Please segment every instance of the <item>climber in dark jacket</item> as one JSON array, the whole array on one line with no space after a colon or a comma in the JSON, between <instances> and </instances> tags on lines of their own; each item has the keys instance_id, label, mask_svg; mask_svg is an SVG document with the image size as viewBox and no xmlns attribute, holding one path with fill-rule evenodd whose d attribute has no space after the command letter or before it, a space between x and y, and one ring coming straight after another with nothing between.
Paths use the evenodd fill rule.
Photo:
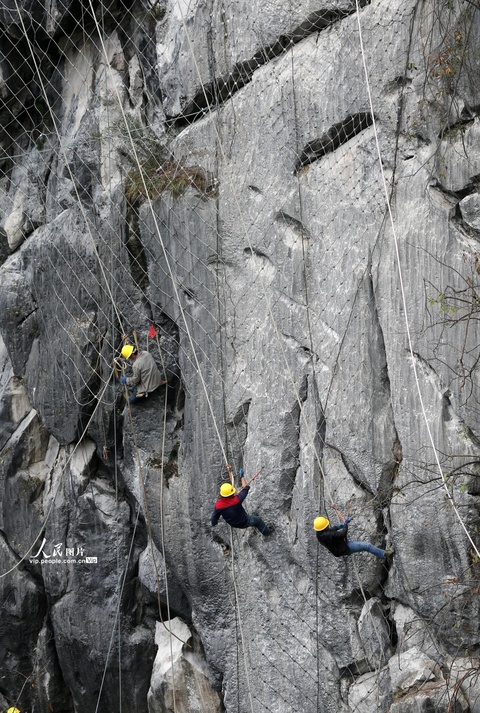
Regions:
<instances>
[{"instance_id":1,"label":"climber in dark jacket","mask_svg":"<svg viewBox=\"0 0 480 713\"><path fill-rule=\"evenodd\" d=\"M352 518L347 517L343 523L335 526L330 526L330 521L324 517L317 517L314 521L314 527L318 542L327 548L335 557L348 556L353 553L362 552L368 552L374 555L378 558L391 557L394 553L393 549L383 550L367 542L363 542L349 541L347 537L348 531L348 525Z\"/></svg>"},{"instance_id":2,"label":"climber in dark jacket","mask_svg":"<svg viewBox=\"0 0 480 713\"><path fill-rule=\"evenodd\" d=\"M258 516L248 514L243 508L242 503L248 494L250 488L242 474L241 481L242 489L237 493L236 489L231 483L227 482L223 483L220 489L220 498L216 501L215 508L211 516L211 525L215 527L218 522L221 515L231 527L242 529L253 526L257 528L264 536L270 535L272 531L264 521Z\"/></svg>"}]
</instances>

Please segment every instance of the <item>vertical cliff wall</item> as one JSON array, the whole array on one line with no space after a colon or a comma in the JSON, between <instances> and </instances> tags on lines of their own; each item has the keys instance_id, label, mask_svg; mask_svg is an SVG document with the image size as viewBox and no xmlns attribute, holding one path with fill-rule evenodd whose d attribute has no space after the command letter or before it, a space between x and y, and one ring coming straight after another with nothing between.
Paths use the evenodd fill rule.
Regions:
<instances>
[{"instance_id":1,"label":"vertical cliff wall","mask_svg":"<svg viewBox=\"0 0 480 713\"><path fill-rule=\"evenodd\" d=\"M285 3L72 3L0 5L0 410L0 706L38 713L115 711L259 713L479 711L478 653L479 331L480 150L479 9L472 1ZM227 462L255 478L246 505L276 527L272 537L209 522ZM126 339L150 351L168 382L142 403L129 407L112 365ZM312 522L319 513L339 522L333 505L351 516L350 537L395 549L394 559L379 560L368 554L336 559L317 544Z\"/></svg>"}]
</instances>

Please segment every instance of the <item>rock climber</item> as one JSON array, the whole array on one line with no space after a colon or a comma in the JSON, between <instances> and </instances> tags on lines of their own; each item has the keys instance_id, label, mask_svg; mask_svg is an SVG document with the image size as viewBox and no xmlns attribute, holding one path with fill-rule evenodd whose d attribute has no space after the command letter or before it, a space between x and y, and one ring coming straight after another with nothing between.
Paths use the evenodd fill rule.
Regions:
<instances>
[{"instance_id":1,"label":"rock climber","mask_svg":"<svg viewBox=\"0 0 480 713\"><path fill-rule=\"evenodd\" d=\"M391 557L394 553L394 549L383 550L367 542L349 541L347 537L349 523L352 519L348 516L343 522L335 526L330 526L330 521L325 517L320 516L315 519L313 524L318 542L327 548L335 557L348 556L354 553L363 552L367 552L374 555L378 558Z\"/></svg>"},{"instance_id":2,"label":"rock climber","mask_svg":"<svg viewBox=\"0 0 480 713\"><path fill-rule=\"evenodd\" d=\"M240 470L242 489L238 492L231 482L226 482L221 485L220 490L220 498L217 499L214 510L211 516L211 525L215 527L218 522L221 515L231 527L242 529L254 526L264 537L272 534L273 528L269 526L258 516L248 514L243 508L242 503L248 494L250 487L247 483L243 475L243 469Z\"/></svg>"},{"instance_id":3,"label":"rock climber","mask_svg":"<svg viewBox=\"0 0 480 713\"><path fill-rule=\"evenodd\" d=\"M160 372L151 354L146 351L138 350L132 345L123 345L121 352L122 357L128 362L132 362L132 376L121 376L119 380L131 390L129 401L132 404L140 400L145 398L159 387L167 383L167 381L162 379Z\"/></svg>"}]
</instances>

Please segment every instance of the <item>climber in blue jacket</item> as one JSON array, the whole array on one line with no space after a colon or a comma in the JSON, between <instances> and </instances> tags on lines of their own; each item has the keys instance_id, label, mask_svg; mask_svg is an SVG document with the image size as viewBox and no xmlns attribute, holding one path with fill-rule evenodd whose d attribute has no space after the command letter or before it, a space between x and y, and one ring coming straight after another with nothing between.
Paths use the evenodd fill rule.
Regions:
<instances>
[{"instance_id":1,"label":"climber in blue jacket","mask_svg":"<svg viewBox=\"0 0 480 713\"><path fill-rule=\"evenodd\" d=\"M250 489L243 475L243 470L240 469L242 489L238 492L231 482L226 482L221 485L220 490L220 498L216 501L214 510L211 516L211 525L216 526L221 515L231 527L242 529L253 526L260 531L262 535L267 536L271 534L273 530L258 516L248 514L244 509L242 504Z\"/></svg>"},{"instance_id":2,"label":"climber in blue jacket","mask_svg":"<svg viewBox=\"0 0 480 713\"><path fill-rule=\"evenodd\" d=\"M318 542L328 549L335 557L348 556L354 553L363 552L367 552L374 555L378 558L391 557L394 553L393 549L383 550L367 542L349 541L347 537L348 531L348 525L352 518L348 517L343 522L335 526L330 526L330 522L326 517L320 517L315 518L313 525Z\"/></svg>"}]
</instances>

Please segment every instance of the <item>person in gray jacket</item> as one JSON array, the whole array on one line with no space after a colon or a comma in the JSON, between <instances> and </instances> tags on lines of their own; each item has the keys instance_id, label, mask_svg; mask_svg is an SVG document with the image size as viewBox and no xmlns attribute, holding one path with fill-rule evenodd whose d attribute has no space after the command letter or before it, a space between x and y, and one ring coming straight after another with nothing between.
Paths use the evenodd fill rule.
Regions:
<instances>
[{"instance_id":1,"label":"person in gray jacket","mask_svg":"<svg viewBox=\"0 0 480 713\"><path fill-rule=\"evenodd\" d=\"M150 353L145 351L137 350L131 345L125 345L122 349L121 354L127 361L132 363L132 375L128 377L124 376L120 376L120 383L124 384L132 391L129 400L132 404L140 400L145 398L159 387L167 383L167 381L162 379L160 372L155 361Z\"/></svg>"}]
</instances>

